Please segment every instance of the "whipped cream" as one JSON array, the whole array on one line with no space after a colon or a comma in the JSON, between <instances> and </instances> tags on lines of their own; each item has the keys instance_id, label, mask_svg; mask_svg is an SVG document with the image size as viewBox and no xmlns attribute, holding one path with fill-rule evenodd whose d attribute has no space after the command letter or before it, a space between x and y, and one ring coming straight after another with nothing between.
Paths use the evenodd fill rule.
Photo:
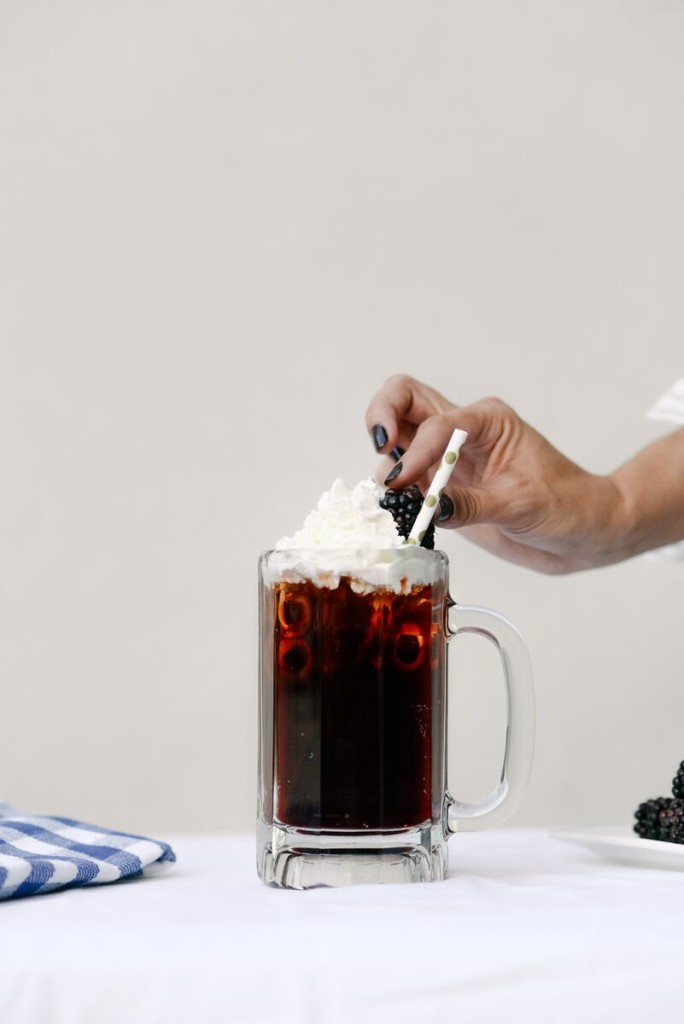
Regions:
<instances>
[{"instance_id":1,"label":"whipped cream","mask_svg":"<svg viewBox=\"0 0 684 1024\"><path fill-rule=\"evenodd\" d=\"M315 509L306 516L303 527L291 537L283 537L275 545L276 549L311 548L315 547L352 549L363 548L394 548L405 546L404 538L399 535L392 514L379 504L382 493L373 479L363 480L350 491L342 479L338 478L319 500Z\"/></svg>"},{"instance_id":2,"label":"whipped cream","mask_svg":"<svg viewBox=\"0 0 684 1024\"><path fill-rule=\"evenodd\" d=\"M354 591L365 592L380 587L400 592L409 590L413 585L433 583L440 574L439 559L430 558L425 549L407 543L397 530L393 515L378 504L383 493L373 479L363 480L350 490L339 477L319 500L316 507L306 517L302 528L293 535L281 538L262 564L266 583L282 580L293 582L309 580L322 587L336 588L342 576L349 578Z\"/></svg>"}]
</instances>

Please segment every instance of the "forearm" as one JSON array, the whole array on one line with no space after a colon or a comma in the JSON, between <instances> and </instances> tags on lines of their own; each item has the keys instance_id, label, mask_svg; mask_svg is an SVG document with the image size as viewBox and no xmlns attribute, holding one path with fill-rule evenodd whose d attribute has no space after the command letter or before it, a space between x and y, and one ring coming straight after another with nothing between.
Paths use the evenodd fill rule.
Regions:
<instances>
[{"instance_id":1,"label":"forearm","mask_svg":"<svg viewBox=\"0 0 684 1024\"><path fill-rule=\"evenodd\" d=\"M610 479L619 491L621 502L620 527L623 537L622 543L623 557L628 558L658 547L684 540L684 427L648 446L610 475Z\"/></svg>"}]
</instances>

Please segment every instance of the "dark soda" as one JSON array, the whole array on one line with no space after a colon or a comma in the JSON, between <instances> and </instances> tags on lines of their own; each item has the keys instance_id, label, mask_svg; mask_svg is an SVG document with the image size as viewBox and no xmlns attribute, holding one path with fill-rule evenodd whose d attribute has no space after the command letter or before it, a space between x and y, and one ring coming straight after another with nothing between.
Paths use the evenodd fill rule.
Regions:
<instances>
[{"instance_id":1,"label":"dark soda","mask_svg":"<svg viewBox=\"0 0 684 1024\"><path fill-rule=\"evenodd\" d=\"M268 611L273 623L272 671L273 729L273 819L280 824L308 830L393 831L429 823L432 815L432 689L441 661L437 647L441 640L441 624L433 620L432 587L415 586L403 594L380 588L367 593L355 593L350 579L343 576L336 588L319 587L311 582L277 583L270 592L274 603Z\"/></svg>"}]
</instances>

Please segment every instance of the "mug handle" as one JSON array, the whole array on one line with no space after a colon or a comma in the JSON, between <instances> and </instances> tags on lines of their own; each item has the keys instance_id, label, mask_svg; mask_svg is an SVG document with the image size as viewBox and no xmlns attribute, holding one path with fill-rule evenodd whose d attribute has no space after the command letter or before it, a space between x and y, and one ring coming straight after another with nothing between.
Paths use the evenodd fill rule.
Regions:
<instances>
[{"instance_id":1,"label":"mug handle","mask_svg":"<svg viewBox=\"0 0 684 1024\"><path fill-rule=\"evenodd\" d=\"M475 803L463 803L447 794L447 826L450 833L461 831L473 831L500 824L519 806L527 788L531 772L534 748L534 696L530 658L526 647L516 628L501 615L487 608L454 604L450 608L448 622L449 627L448 640L465 633L474 633L487 637L497 648L501 658L508 709L505 748L500 782L487 797Z\"/></svg>"}]
</instances>

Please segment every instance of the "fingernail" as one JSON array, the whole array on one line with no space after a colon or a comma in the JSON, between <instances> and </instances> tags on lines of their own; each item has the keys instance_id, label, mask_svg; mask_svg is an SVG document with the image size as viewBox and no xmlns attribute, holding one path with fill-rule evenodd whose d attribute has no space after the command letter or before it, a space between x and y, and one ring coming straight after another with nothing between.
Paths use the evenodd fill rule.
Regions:
<instances>
[{"instance_id":1,"label":"fingernail","mask_svg":"<svg viewBox=\"0 0 684 1024\"><path fill-rule=\"evenodd\" d=\"M403 466L400 460L393 468L385 479L384 484L389 485L395 478L399 476L403 469Z\"/></svg>"},{"instance_id":2,"label":"fingernail","mask_svg":"<svg viewBox=\"0 0 684 1024\"><path fill-rule=\"evenodd\" d=\"M375 424L372 429L374 443L377 451L379 452L386 443L388 439L388 435L384 427L379 424Z\"/></svg>"},{"instance_id":3,"label":"fingernail","mask_svg":"<svg viewBox=\"0 0 684 1024\"><path fill-rule=\"evenodd\" d=\"M439 498L440 511L437 520L438 523L450 519L455 514L455 506L453 500L448 495L444 494Z\"/></svg>"},{"instance_id":4,"label":"fingernail","mask_svg":"<svg viewBox=\"0 0 684 1024\"><path fill-rule=\"evenodd\" d=\"M391 450L389 454L396 461L394 462L399 462L401 458L405 453L404 449L398 446Z\"/></svg>"}]
</instances>

